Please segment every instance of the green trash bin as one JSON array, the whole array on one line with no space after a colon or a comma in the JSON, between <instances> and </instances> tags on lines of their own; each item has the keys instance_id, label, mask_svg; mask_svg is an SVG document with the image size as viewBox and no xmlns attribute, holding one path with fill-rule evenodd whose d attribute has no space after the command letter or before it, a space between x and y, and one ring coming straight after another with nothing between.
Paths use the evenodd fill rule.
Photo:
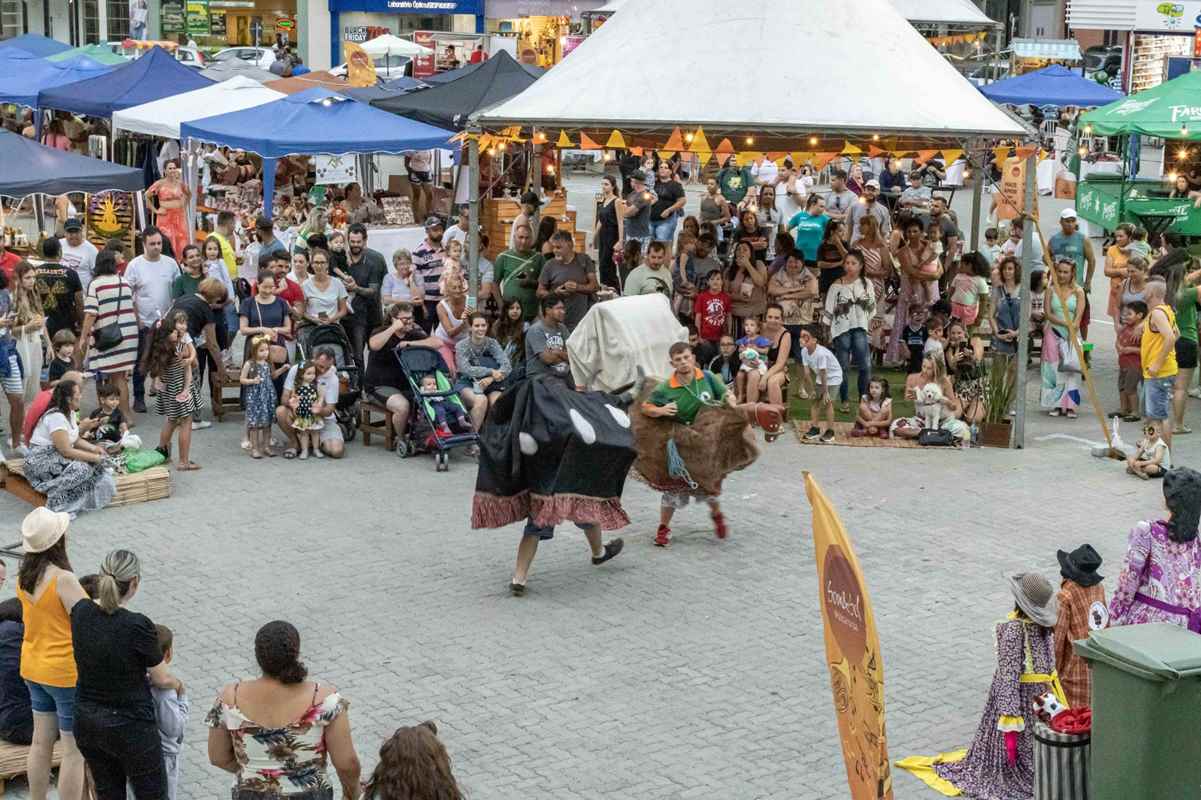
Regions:
<instances>
[{"instance_id":1,"label":"green trash bin","mask_svg":"<svg viewBox=\"0 0 1201 800\"><path fill-rule=\"evenodd\" d=\"M1201 636L1183 627L1164 623L1115 627L1091 632L1088 639L1074 642L1075 652L1088 661L1092 673L1091 800L1175 800L1201 797L1201 656Z\"/></svg>"}]
</instances>

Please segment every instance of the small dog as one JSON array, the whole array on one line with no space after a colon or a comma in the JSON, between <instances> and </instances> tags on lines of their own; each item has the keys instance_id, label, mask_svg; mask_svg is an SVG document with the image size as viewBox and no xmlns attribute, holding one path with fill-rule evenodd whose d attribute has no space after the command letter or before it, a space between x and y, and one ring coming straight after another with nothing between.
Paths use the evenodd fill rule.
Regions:
<instances>
[{"instance_id":1,"label":"small dog","mask_svg":"<svg viewBox=\"0 0 1201 800\"><path fill-rule=\"evenodd\" d=\"M917 416L922 420L924 428L938 430L940 426L944 396L938 384L931 382L920 387L916 392L915 409Z\"/></svg>"}]
</instances>

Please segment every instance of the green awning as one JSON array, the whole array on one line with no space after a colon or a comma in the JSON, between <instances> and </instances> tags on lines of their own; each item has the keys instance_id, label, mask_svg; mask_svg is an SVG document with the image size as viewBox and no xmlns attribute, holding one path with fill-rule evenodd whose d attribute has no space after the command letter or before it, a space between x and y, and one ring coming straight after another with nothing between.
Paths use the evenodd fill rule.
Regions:
<instances>
[{"instance_id":1,"label":"green awning","mask_svg":"<svg viewBox=\"0 0 1201 800\"><path fill-rule=\"evenodd\" d=\"M1201 140L1201 72L1189 72L1170 81L1086 113L1079 120L1083 135L1119 135L1137 133L1168 139L1187 140Z\"/></svg>"},{"instance_id":2,"label":"green awning","mask_svg":"<svg viewBox=\"0 0 1201 800\"><path fill-rule=\"evenodd\" d=\"M48 61L63 61L79 55L85 55L101 64L110 65L116 65L125 63L129 60L115 53L108 47L98 44L92 44L71 49L47 58Z\"/></svg>"}]
</instances>

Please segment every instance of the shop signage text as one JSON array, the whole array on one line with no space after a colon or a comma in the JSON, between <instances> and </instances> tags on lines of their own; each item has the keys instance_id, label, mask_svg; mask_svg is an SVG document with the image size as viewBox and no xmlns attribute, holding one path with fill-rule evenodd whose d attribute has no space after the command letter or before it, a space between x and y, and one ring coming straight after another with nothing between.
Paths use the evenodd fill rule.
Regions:
<instances>
[{"instance_id":1,"label":"shop signage text","mask_svg":"<svg viewBox=\"0 0 1201 800\"><path fill-rule=\"evenodd\" d=\"M330 11L354 11L372 13L430 14L470 14L474 15L483 13L484 0L329 0Z\"/></svg>"}]
</instances>

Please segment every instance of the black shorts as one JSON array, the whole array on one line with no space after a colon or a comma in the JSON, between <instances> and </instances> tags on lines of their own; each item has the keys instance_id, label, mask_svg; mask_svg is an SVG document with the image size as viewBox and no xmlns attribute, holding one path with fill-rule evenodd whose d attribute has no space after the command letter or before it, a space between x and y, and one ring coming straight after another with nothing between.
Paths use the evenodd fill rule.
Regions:
<instances>
[{"instance_id":1,"label":"black shorts","mask_svg":"<svg viewBox=\"0 0 1201 800\"><path fill-rule=\"evenodd\" d=\"M370 400L386 407L388 399L393 396L399 394L411 401L411 391L406 387L399 388L390 386L367 387L367 394Z\"/></svg>"},{"instance_id":2,"label":"black shorts","mask_svg":"<svg viewBox=\"0 0 1201 800\"><path fill-rule=\"evenodd\" d=\"M411 184L418 185L428 184L431 183L431 173L428 171L417 171L409 170L408 175Z\"/></svg>"},{"instance_id":3,"label":"black shorts","mask_svg":"<svg viewBox=\"0 0 1201 800\"><path fill-rule=\"evenodd\" d=\"M1192 369L1197 367L1198 361L1198 342L1188 339L1182 338L1178 338L1175 343L1175 352L1178 368L1185 369Z\"/></svg>"}]
</instances>

